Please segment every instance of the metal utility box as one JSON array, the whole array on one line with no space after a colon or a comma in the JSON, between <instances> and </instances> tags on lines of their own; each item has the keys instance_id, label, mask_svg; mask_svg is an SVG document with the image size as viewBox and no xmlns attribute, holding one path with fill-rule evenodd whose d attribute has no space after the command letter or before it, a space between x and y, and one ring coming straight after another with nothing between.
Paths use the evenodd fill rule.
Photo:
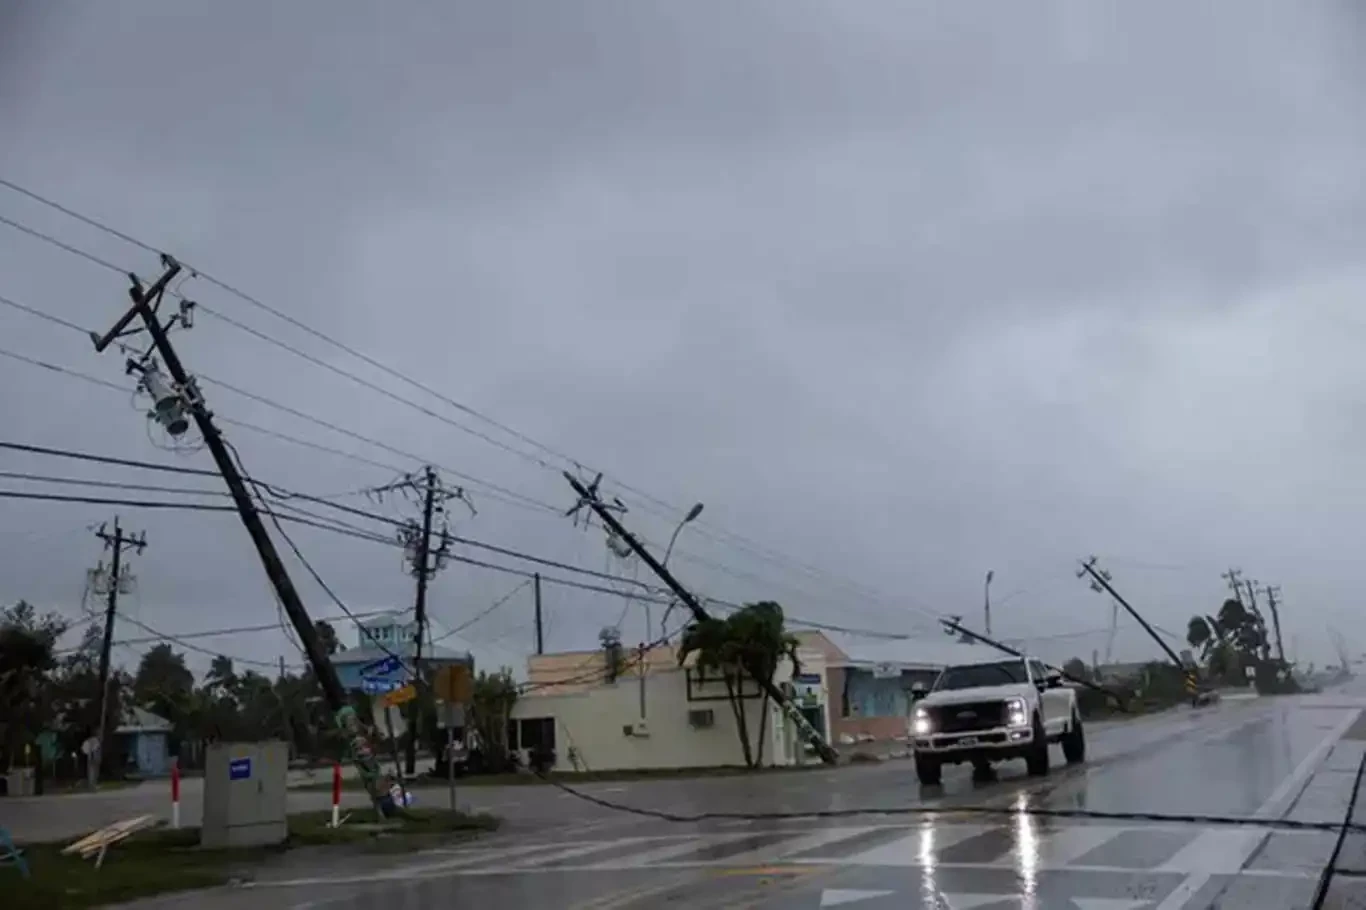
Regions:
<instances>
[{"instance_id":1,"label":"metal utility box","mask_svg":"<svg viewBox=\"0 0 1366 910\"><path fill-rule=\"evenodd\" d=\"M214 743L207 748L205 762L203 820L201 832L201 846L208 848L255 846L282 843L287 837L286 779L288 764L288 751L286 742L276 740L250 743Z\"/></svg>"}]
</instances>

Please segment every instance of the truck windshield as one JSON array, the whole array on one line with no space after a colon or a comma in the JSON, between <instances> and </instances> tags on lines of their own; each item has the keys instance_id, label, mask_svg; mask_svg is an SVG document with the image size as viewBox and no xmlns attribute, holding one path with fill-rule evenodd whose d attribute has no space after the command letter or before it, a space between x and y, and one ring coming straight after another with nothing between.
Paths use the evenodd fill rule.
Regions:
<instances>
[{"instance_id":1,"label":"truck windshield","mask_svg":"<svg viewBox=\"0 0 1366 910\"><path fill-rule=\"evenodd\" d=\"M993 663L948 667L941 673L934 687L935 691L951 690L995 686L1014 683L1028 683L1024 661L1012 660Z\"/></svg>"}]
</instances>

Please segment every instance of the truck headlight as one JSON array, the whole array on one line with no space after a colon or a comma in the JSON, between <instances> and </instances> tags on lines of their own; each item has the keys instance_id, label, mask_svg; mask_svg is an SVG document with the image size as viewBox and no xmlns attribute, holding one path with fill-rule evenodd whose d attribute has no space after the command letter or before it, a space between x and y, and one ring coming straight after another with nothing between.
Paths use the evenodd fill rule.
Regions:
<instances>
[{"instance_id":1,"label":"truck headlight","mask_svg":"<svg viewBox=\"0 0 1366 910\"><path fill-rule=\"evenodd\" d=\"M1011 727L1025 727L1029 725L1027 707L1023 699L1016 699L1006 700L1006 713L1007 725Z\"/></svg>"},{"instance_id":2,"label":"truck headlight","mask_svg":"<svg viewBox=\"0 0 1366 910\"><path fill-rule=\"evenodd\" d=\"M920 736L928 735L932 731L932 726L927 710L921 707L917 707L914 712L912 728L914 734Z\"/></svg>"}]
</instances>

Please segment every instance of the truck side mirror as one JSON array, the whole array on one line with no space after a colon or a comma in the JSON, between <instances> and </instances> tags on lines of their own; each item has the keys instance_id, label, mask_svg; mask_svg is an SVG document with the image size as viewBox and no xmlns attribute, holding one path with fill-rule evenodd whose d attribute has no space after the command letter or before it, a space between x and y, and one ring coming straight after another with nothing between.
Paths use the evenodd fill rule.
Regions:
<instances>
[{"instance_id":1,"label":"truck side mirror","mask_svg":"<svg viewBox=\"0 0 1366 910\"><path fill-rule=\"evenodd\" d=\"M1045 678L1045 687L1050 689L1061 688L1064 684L1063 679L1060 673L1055 671L1049 673Z\"/></svg>"}]
</instances>

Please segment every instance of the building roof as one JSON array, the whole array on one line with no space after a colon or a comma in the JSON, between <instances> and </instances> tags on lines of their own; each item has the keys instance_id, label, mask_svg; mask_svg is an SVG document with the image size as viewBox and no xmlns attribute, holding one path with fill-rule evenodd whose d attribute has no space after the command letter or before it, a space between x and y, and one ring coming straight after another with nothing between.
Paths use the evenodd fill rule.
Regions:
<instances>
[{"instance_id":1,"label":"building roof","mask_svg":"<svg viewBox=\"0 0 1366 910\"><path fill-rule=\"evenodd\" d=\"M171 722L145 709L131 706L124 709L120 724L113 732L121 734L144 733L169 733L173 728Z\"/></svg>"},{"instance_id":2,"label":"building roof","mask_svg":"<svg viewBox=\"0 0 1366 910\"><path fill-rule=\"evenodd\" d=\"M389 643L384 649L373 645L355 648L337 652L330 657L334 664L350 665L371 663L395 655L405 660L411 660L414 656L415 642L409 641ZM473 663L473 656L468 651L457 651L438 646L428 645L423 648L422 657L423 661L439 661Z\"/></svg>"},{"instance_id":3,"label":"building roof","mask_svg":"<svg viewBox=\"0 0 1366 910\"><path fill-rule=\"evenodd\" d=\"M844 657L830 653L827 662L832 666L870 668L880 664L895 666L904 669L934 669L950 665L1002 659L1005 655L993 648L977 644L963 644L948 636L924 638L873 638L823 630L822 634Z\"/></svg>"}]
</instances>

